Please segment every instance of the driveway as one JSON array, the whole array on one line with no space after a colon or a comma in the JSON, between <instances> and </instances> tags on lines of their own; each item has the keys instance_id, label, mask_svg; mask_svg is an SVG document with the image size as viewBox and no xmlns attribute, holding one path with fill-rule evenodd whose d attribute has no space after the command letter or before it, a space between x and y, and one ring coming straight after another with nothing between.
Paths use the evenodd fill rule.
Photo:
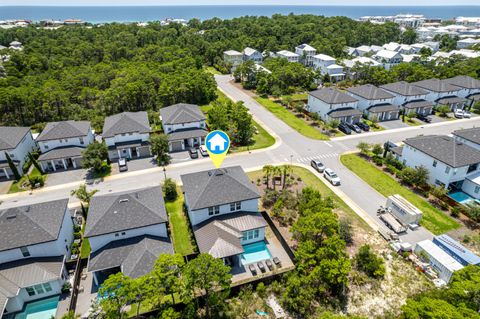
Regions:
<instances>
[{"instance_id":1,"label":"driveway","mask_svg":"<svg viewBox=\"0 0 480 319\"><path fill-rule=\"evenodd\" d=\"M74 169L70 170L63 171L57 170L56 172L52 172L48 173L45 183L45 187L55 186L63 184L69 184L67 183L77 182L80 180L86 180L87 170L83 169Z\"/></svg>"},{"instance_id":2,"label":"driveway","mask_svg":"<svg viewBox=\"0 0 480 319\"><path fill-rule=\"evenodd\" d=\"M8 181L1 180L3 181L0 181L0 194L7 194L10 187L13 182L13 181L8 180Z\"/></svg>"},{"instance_id":3,"label":"driveway","mask_svg":"<svg viewBox=\"0 0 480 319\"><path fill-rule=\"evenodd\" d=\"M154 157L146 157L144 158L135 159L127 161L128 170L129 172L134 171L138 171L152 168L158 166L156 162ZM118 162L113 162L111 165L111 175L114 175L119 174Z\"/></svg>"},{"instance_id":4,"label":"driveway","mask_svg":"<svg viewBox=\"0 0 480 319\"><path fill-rule=\"evenodd\" d=\"M378 123L379 125L388 130L389 129L395 129L399 128L408 127L409 125L401 121L403 120L399 119L398 120L394 120L381 122Z\"/></svg>"}]
</instances>

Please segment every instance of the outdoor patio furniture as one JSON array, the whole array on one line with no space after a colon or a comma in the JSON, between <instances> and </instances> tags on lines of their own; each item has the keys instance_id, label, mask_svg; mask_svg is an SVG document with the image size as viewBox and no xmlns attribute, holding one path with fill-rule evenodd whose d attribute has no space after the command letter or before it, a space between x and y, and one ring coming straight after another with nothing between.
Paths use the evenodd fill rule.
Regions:
<instances>
[{"instance_id":1,"label":"outdoor patio furniture","mask_svg":"<svg viewBox=\"0 0 480 319\"><path fill-rule=\"evenodd\" d=\"M279 258L278 257L274 257L273 260L274 264L278 267L282 266L281 265L281 262Z\"/></svg>"},{"instance_id":2,"label":"outdoor patio furniture","mask_svg":"<svg viewBox=\"0 0 480 319\"><path fill-rule=\"evenodd\" d=\"M273 269L273 265L271 261L269 259L265 261L266 264L269 269L272 270Z\"/></svg>"},{"instance_id":3,"label":"outdoor patio furniture","mask_svg":"<svg viewBox=\"0 0 480 319\"><path fill-rule=\"evenodd\" d=\"M258 262L257 264L258 268L262 271L260 272L265 272L266 270L266 269L262 262Z\"/></svg>"},{"instance_id":4,"label":"outdoor patio furniture","mask_svg":"<svg viewBox=\"0 0 480 319\"><path fill-rule=\"evenodd\" d=\"M249 267L249 269L254 276L256 274L256 270L254 265L252 264L251 264L247 267Z\"/></svg>"}]
</instances>

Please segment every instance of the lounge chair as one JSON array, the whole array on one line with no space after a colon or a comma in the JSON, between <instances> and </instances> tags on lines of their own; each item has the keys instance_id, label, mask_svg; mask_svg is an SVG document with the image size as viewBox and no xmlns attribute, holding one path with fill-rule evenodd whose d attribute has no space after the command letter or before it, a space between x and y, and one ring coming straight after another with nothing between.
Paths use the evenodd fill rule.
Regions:
<instances>
[{"instance_id":1,"label":"lounge chair","mask_svg":"<svg viewBox=\"0 0 480 319\"><path fill-rule=\"evenodd\" d=\"M278 257L274 257L273 260L274 264L278 267L282 266L281 265L281 262L279 258Z\"/></svg>"},{"instance_id":2,"label":"lounge chair","mask_svg":"<svg viewBox=\"0 0 480 319\"><path fill-rule=\"evenodd\" d=\"M270 261L269 259L265 261L265 263L270 270L272 270L274 266L273 265L271 261L271 259Z\"/></svg>"},{"instance_id":3,"label":"lounge chair","mask_svg":"<svg viewBox=\"0 0 480 319\"><path fill-rule=\"evenodd\" d=\"M255 266L252 264L251 264L247 267L249 267L249 269L253 275L256 275L257 272Z\"/></svg>"},{"instance_id":4,"label":"lounge chair","mask_svg":"<svg viewBox=\"0 0 480 319\"><path fill-rule=\"evenodd\" d=\"M266 269L262 262L258 262L257 264L258 268L262 271L260 272L265 272L266 270Z\"/></svg>"}]
</instances>

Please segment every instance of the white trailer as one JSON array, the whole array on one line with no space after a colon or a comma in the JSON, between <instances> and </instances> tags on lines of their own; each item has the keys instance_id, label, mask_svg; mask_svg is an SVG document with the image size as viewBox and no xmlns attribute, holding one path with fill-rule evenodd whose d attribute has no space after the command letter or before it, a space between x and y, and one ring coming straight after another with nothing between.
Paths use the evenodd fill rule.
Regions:
<instances>
[{"instance_id":1,"label":"white trailer","mask_svg":"<svg viewBox=\"0 0 480 319\"><path fill-rule=\"evenodd\" d=\"M391 229L396 233L398 233L396 234L404 232L408 229L400 223L392 214L387 212L381 215L380 214L380 219Z\"/></svg>"},{"instance_id":2,"label":"white trailer","mask_svg":"<svg viewBox=\"0 0 480 319\"><path fill-rule=\"evenodd\" d=\"M422 217L422 212L416 207L401 196L397 194L398 195L392 195L387 198L386 206L390 209L391 213L404 225L418 225Z\"/></svg>"}]
</instances>

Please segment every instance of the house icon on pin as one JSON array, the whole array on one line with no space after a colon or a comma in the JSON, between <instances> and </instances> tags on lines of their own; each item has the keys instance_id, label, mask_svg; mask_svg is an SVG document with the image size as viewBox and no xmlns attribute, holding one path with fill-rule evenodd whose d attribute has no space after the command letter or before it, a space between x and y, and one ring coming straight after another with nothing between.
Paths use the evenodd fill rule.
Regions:
<instances>
[{"instance_id":1,"label":"house icon on pin","mask_svg":"<svg viewBox=\"0 0 480 319\"><path fill-rule=\"evenodd\" d=\"M218 133L209 139L207 143L209 144L209 150L213 152L222 152L226 150L226 146L228 142L225 138L221 136L222 135Z\"/></svg>"}]
</instances>

